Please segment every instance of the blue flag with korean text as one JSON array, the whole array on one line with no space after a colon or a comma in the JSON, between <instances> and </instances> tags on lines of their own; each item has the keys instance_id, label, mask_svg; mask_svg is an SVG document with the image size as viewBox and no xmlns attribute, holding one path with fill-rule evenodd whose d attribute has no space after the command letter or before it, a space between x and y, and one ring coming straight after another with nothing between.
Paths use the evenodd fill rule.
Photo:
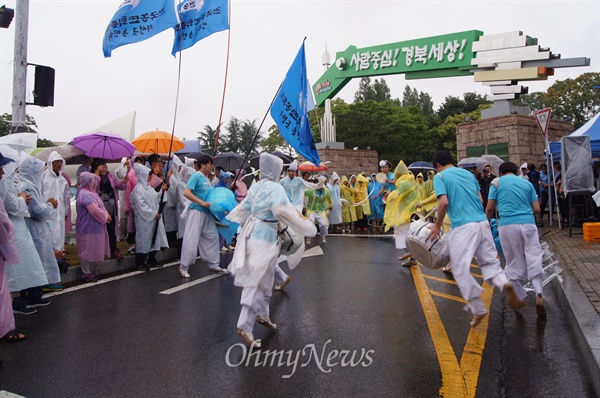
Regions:
<instances>
[{"instance_id":1,"label":"blue flag with korean text","mask_svg":"<svg viewBox=\"0 0 600 398\"><path fill-rule=\"evenodd\" d=\"M121 46L139 42L148 39L157 34L167 29L175 27L178 23L174 0L125 0L121 4L108 25L105 32L103 43L103 51L105 57L110 57L112 50Z\"/></svg>"},{"instance_id":2,"label":"blue flag with korean text","mask_svg":"<svg viewBox=\"0 0 600 398\"><path fill-rule=\"evenodd\" d=\"M174 27L175 31L175 37L172 50L173 57L179 51L186 49L192 46L201 39L205 38L214 33L229 29L229 0L185 0L179 5L178 10L180 19L180 23Z\"/></svg>"},{"instance_id":3,"label":"blue flag with korean text","mask_svg":"<svg viewBox=\"0 0 600 398\"><path fill-rule=\"evenodd\" d=\"M271 108L270 113L276 124L282 136L288 144L292 146L299 154L316 165L320 165L320 159L316 149L315 142L311 130L308 118L309 98L312 94L307 78L306 64L304 43L303 43L292 65L288 71L281 87Z\"/></svg>"}]
</instances>

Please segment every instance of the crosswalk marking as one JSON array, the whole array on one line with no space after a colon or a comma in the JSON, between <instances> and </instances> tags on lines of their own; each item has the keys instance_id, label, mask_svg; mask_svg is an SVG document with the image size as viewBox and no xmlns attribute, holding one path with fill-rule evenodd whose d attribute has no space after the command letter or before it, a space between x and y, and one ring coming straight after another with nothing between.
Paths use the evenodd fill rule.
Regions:
<instances>
[{"instance_id":1,"label":"crosswalk marking","mask_svg":"<svg viewBox=\"0 0 600 398\"><path fill-rule=\"evenodd\" d=\"M162 291L159 293L162 294L169 295L180 291L199 284L228 274L230 273L218 273L216 274L210 275L190 282L182 284L176 287Z\"/></svg>"}]
</instances>

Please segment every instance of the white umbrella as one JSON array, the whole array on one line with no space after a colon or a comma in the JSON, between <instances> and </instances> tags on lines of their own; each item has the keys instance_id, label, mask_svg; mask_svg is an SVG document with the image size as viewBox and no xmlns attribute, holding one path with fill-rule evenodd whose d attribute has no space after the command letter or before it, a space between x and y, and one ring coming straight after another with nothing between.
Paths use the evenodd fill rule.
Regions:
<instances>
[{"instance_id":1,"label":"white umbrella","mask_svg":"<svg viewBox=\"0 0 600 398\"><path fill-rule=\"evenodd\" d=\"M495 176L499 176L499 166L506 161L495 155L483 155L475 161L477 170L481 173L486 165L490 166L492 172Z\"/></svg>"},{"instance_id":2,"label":"white umbrella","mask_svg":"<svg viewBox=\"0 0 600 398\"><path fill-rule=\"evenodd\" d=\"M5 136L0 137L0 144L7 145L19 151L32 148L37 148L38 133L16 133L14 134L9 134Z\"/></svg>"},{"instance_id":3,"label":"white umbrella","mask_svg":"<svg viewBox=\"0 0 600 398\"><path fill-rule=\"evenodd\" d=\"M53 151L56 151L63 159L67 160L84 154L86 152L74 146L69 144L60 146L47 148L33 155L36 158L43 161L43 162L47 162L48 158Z\"/></svg>"}]
</instances>

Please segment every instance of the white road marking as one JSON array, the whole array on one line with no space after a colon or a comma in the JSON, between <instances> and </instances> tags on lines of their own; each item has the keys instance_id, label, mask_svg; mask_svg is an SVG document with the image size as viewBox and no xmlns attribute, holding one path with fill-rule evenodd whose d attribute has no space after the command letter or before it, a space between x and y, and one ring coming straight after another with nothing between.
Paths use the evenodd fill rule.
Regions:
<instances>
[{"instance_id":1,"label":"white road marking","mask_svg":"<svg viewBox=\"0 0 600 398\"><path fill-rule=\"evenodd\" d=\"M304 251L302 258L320 255L323 255L324 253L321 247L320 246L316 246L314 247L313 247Z\"/></svg>"},{"instance_id":2,"label":"white road marking","mask_svg":"<svg viewBox=\"0 0 600 398\"><path fill-rule=\"evenodd\" d=\"M83 289L97 286L106 283L125 278L133 276L166 268L179 264L179 260L174 262L166 263L162 267L156 268L151 268L150 271L134 271L108 278L99 280L98 282L90 283L83 284L67 288L57 292L52 292L44 294L46 298L63 294Z\"/></svg>"},{"instance_id":3,"label":"white road marking","mask_svg":"<svg viewBox=\"0 0 600 398\"><path fill-rule=\"evenodd\" d=\"M207 281L213 279L229 274L229 272L224 272L226 273L219 273L212 275L207 276L190 282L182 284L176 287L162 291L159 293L169 295L188 288L199 284Z\"/></svg>"},{"instance_id":4,"label":"white road marking","mask_svg":"<svg viewBox=\"0 0 600 398\"><path fill-rule=\"evenodd\" d=\"M0 398L25 398L24 396L18 395L14 393L9 392L4 390L0 390Z\"/></svg>"}]
</instances>

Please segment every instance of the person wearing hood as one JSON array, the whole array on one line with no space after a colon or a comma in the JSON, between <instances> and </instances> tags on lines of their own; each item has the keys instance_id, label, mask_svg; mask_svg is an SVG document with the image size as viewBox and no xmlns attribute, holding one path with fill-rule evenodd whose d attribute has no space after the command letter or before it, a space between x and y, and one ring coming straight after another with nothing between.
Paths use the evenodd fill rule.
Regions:
<instances>
[{"instance_id":1,"label":"person wearing hood","mask_svg":"<svg viewBox=\"0 0 600 398\"><path fill-rule=\"evenodd\" d=\"M527 162L526 162L521 165L519 177L523 178L524 179L529 180L527 173L528 173L528 166Z\"/></svg>"},{"instance_id":2,"label":"person wearing hood","mask_svg":"<svg viewBox=\"0 0 600 398\"><path fill-rule=\"evenodd\" d=\"M348 233L352 233L352 223L357 221L356 210L354 204L354 192L350 185L347 177L343 175L342 182L340 188L340 196L342 204L342 212L343 232Z\"/></svg>"},{"instance_id":3,"label":"person wearing hood","mask_svg":"<svg viewBox=\"0 0 600 398\"><path fill-rule=\"evenodd\" d=\"M6 277L5 266L6 263L16 264L20 262L18 251L15 245L15 229L4 207L4 202L0 198L0 336L4 336L5 339L15 341L23 340L26 336L15 331L15 321L11 301L12 301ZM0 182L3 178L4 172L4 167L8 164L14 162L14 160L4 156L0 152Z\"/></svg>"},{"instance_id":4,"label":"person wearing hood","mask_svg":"<svg viewBox=\"0 0 600 398\"><path fill-rule=\"evenodd\" d=\"M134 168L136 175L136 184L131 194L131 204L134 215L136 228L136 243L135 266L137 270L149 270L150 267L159 267L161 266L156 259L156 252L164 248L169 248L163 223L160 221L161 215L159 211L159 202L162 192L157 192L148 184L152 176L150 168L138 163L134 163ZM163 190L167 190L167 185L163 184ZM153 243L153 236L156 229L156 236Z\"/></svg>"},{"instance_id":5,"label":"person wearing hood","mask_svg":"<svg viewBox=\"0 0 600 398\"><path fill-rule=\"evenodd\" d=\"M136 235L135 222L135 218L131 203L131 194L137 182L136 173L132 166L137 163L143 165L145 164L144 158L138 155L134 155L130 161L130 167L127 174L128 178L127 186L123 192L122 210L127 217L127 243L129 244L128 253L133 255L135 252Z\"/></svg>"},{"instance_id":6,"label":"person wearing hood","mask_svg":"<svg viewBox=\"0 0 600 398\"><path fill-rule=\"evenodd\" d=\"M184 237L186 222L186 218L181 216L185 210L191 203L183 194L187 184L190 178L196 171L194 167L194 162L188 162L189 158L184 158L184 161L179 172L179 177L180 179L174 186L172 182L171 189L176 193L176 196L178 201L177 206L178 221L177 238L177 258L181 258L182 243Z\"/></svg>"},{"instance_id":7,"label":"person wearing hood","mask_svg":"<svg viewBox=\"0 0 600 398\"><path fill-rule=\"evenodd\" d=\"M117 247L118 223L117 225L119 206L119 197L118 192L126 189L129 177L126 174L123 179L119 180L116 176L108 172L106 161L100 158L95 158L92 164L91 172L100 177L100 181L96 188L99 196L104 203L104 207L110 216L110 219L105 224L109 236L110 252L109 256L114 259L120 261L124 259Z\"/></svg>"},{"instance_id":8,"label":"person wearing hood","mask_svg":"<svg viewBox=\"0 0 600 398\"><path fill-rule=\"evenodd\" d=\"M163 217L167 238L170 245L175 245L179 247L177 241L178 240L177 235L180 216L183 209L180 212L178 208L179 200L178 196L181 192L177 190L181 183L181 177L185 167L182 161L175 155L172 158L168 173L169 179L169 188L166 192L166 199L165 206L163 210Z\"/></svg>"},{"instance_id":9,"label":"person wearing hood","mask_svg":"<svg viewBox=\"0 0 600 398\"><path fill-rule=\"evenodd\" d=\"M333 172L330 181L327 185L331 195L332 201L332 209L329 215L329 222L332 227L332 231L339 233L342 225L342 208L340 188L340 179L339 175L335 172Z\"/></svg>"},{"instance_id":10,"label":"person wearing hood","mask_svg":"<svg viewBox=\"0 0 600 398\"><path fill-rule=\"evenodd\" d=\"M514 309L518 301L516 293L505 272L501 267L487 217L483 210L479 192L480 188L475 177L468 171L454 166L454 159L448 151L439 151L435 156L432 163L438 172L434 179L435 192L438 198L438 216L434 225L430 226L430 239L438 239L447 211L451 220L451 231L447 237L448 246L452 267L452 274L460 290L462 296L467 302L472 314L471 328L475 327L484 319L488 312L481 298L483 289L471 273L471 263L475 256L484 280L504 292L507 297L509 305Z\"/></svg>"},{"instance_id":11,"label":"person wearing hood","mask_svg":"<svg viewBox=\"0 0 600 398\"><path fill-rule=\"evenodd\" d=\"M371 174L371 182L369 183L368 190L370 194L369 197L369 201L371 213L368 218L372 223L372 229L375 231L379 231L381 228L381 221L383 218L383 210L384 206L382 201L382 197L384 190L382 184L376 180L376 173Z\"/></svg>"},{"instance_id":12,"label":"person wearing hood","mask_svg":"<svg viewBox=\"0 0 600 398\"><path fill-rule=\"evenodd\" d=\"M57 200L53 198L44 199L42 192L42 182L44 166L43 162L33 157L26 157L19 167L19 173L20 181L17 188L19 192L27 193L30 198L27 209L30 215L25 221L30 233L43 266L50 289L55 290L62 290L61 279L48 225L48 220L53 217L59 205ZM42 298L43 292L42 285L21 291L21 297L26 297L29 307L43 306L50 304L50 299Z\"/></svg>"},{"instance_id":13,"label":"person wearing hood","mask_svg":"<svg viewBox=\"0 0 600 398\"><path fill-rule=\"evenodd\" d=\"M291 203L283 187L278 183L282 172L283 162L279 157L266 153L260 153L260 181L252 185L246 197L227 217L230 221L239 223L241 228L235 253L228 268L235 277L234 284L243 288L240 302L242 307L237 326L237 332L248 345L257 348L261 347L261 342L253 338L253 329L256 322L272 330L277 330L277 325L271 322L269 304L274 278L274 268L281 249L281 240L278 233L278 224L283 223L302 236L313 236L317 233L314 223L304 218ZM301 260L303 250L303 243L299 250L287 259L291 269Z\"/></svg>"},{"instance_id":14,"label":"person wearing hood","mask_svg":"<svg viewBox=\"0 0 600 398\"><path fill-rule=\"evenodd\" d=\"M311 221L318 224L322 243L326 243L326 236L328 232L329 221L328 216L333 206L331 194L325 186L326 176L319 176L317 187L314 189L307 189L305 192L305 199L306 217ZM310 243L310 238L307 238L307 244Z\"/></svg>"},{"instance_id":15,"label":"person wearing hood","mask_svg":"<svg viewBox=\"0 0 600 398\"><path fill-rule=\"evenodd\" d=\"M219 236L214 218L209 210L211 203L205 200L209 190L213 188L208 179L208 174L214 169L213 160L209 155L201 155L198 160L200 169L190 177L183 194L191 203L181 217L187 217L182 247L179 271L182 278L190 278L189 267L196 262L196 257L199 252L201 259L208 263L209 270L220 273L227 272L220 266L219 245Z\"/></svg>"},{"instance_id":16,"label":"person wearing hood","mask_svg":"<svg viewBox=\"0 0 600 398\"><path fill-rule=\"evenodd\" d=\"M65 235L65 223L67 216L67 206L70 206L70 188L67 184L67 181L62 177L65 161L55 150L48 156L47 167L43 174L42 181L42 192L44 200L54 198L58 203L58 207L52 211L51 218L47 218L51 231L51 239L54 250L64 251Z\"/></svg>"},{"instance_id":17,"label":"person wearing hood","mask_svg":"<svg viewBox=\"0 0 600 398\"><path fill-rule=\"evenodd\" d=\"M7 262L5 267L9 290L14 297L12 305L13 311L18 314L31 314L38 311L33 308L29 308L26 296L20 298L20 291L41 286L47 285L48 281L41 260L37 251L32 249L34 242L26 224L25 218L30 216L27 207L31 197L26 192L18 193L15 184L18 162L10 162L3 167L4 175L0 180L0 198L3 202L9 218L14 225L15 233L14 243L18 253L19 261L15 263ZM9 148L1 148L3 153L19 161L19 156L18 152Z\"/></svg>"},{"instance_id":18,"label":"person wearing hood","mask_svg":"<svg viewBox=\"0 0 600 398\"><path fill-rule=\"evenodd\" d=\"M385 232L394 226L394 231L395 245L397 249L406 250L406 240L410 227L411 216L416 212L419 195L418 188L414 176L410 173L404 162L401 160L394 171L395 183L397 189L391 192L387 197L387 201L384 213ZM414 265L417 263L411 258L402 265L409 266Z\"/></svg>"},{"instance_id":19,"label":"person wearing hood","mask_svg":"<svg viewBox=\"0 0 600 398\"><path fill-rule=\"evenodd\" d=\"M355 178L357 182L354 186L354 199L356 210L357 219L356 226L357 226L356 230L358 231L362 228L363 231L368 231L368 216L371 214L368 191L368 186L369 182L367 178L361 174L360 174Z\"/></svg>"},{"instance_id":20,"label":"person wearing hood","mask_svg":"<svg viewBox=\"0 0 600 398\"><path fill-rule=\"evenodd\" d=\"M98 278L92 273L91 264L104 261L105 256L110 256L110 240L107 225L110 224L112 216L105 208L105 201L99 196L98 192L101 181L101 177L93 173L85 172L80 173L80 191L77 197L76 204L77 211L76 228L76 240L82 275L83 282L96 282Z\"/></svg>"},{"instance_id":21,"label":"person wearing hood","mask_svg":"<svg viewBox=\"0 0 600 398\"><path fill-rule=\"evenodd\" d=\"M425 181L425 185L426 197L430 197L434 192L433 180L435 175L435 173L432 169L427 172L427 180Z\"/></svg>"},{"instance_id":22,"label":"person wearing hood","mask_svg":"<svg viewBox=\"0 0 600 398\"><path fill-rule=\"evenodd\" d=\"M298 163L294 162L288 166L287 175L278 182L283 186L288 197L296 209L300 212L302 212L304 207L304 194L307 188L315 188L316 185L307 181L308 178L298 178ZM310 173L306 172L310 177Z\"/></svg>"}]
</instances>

